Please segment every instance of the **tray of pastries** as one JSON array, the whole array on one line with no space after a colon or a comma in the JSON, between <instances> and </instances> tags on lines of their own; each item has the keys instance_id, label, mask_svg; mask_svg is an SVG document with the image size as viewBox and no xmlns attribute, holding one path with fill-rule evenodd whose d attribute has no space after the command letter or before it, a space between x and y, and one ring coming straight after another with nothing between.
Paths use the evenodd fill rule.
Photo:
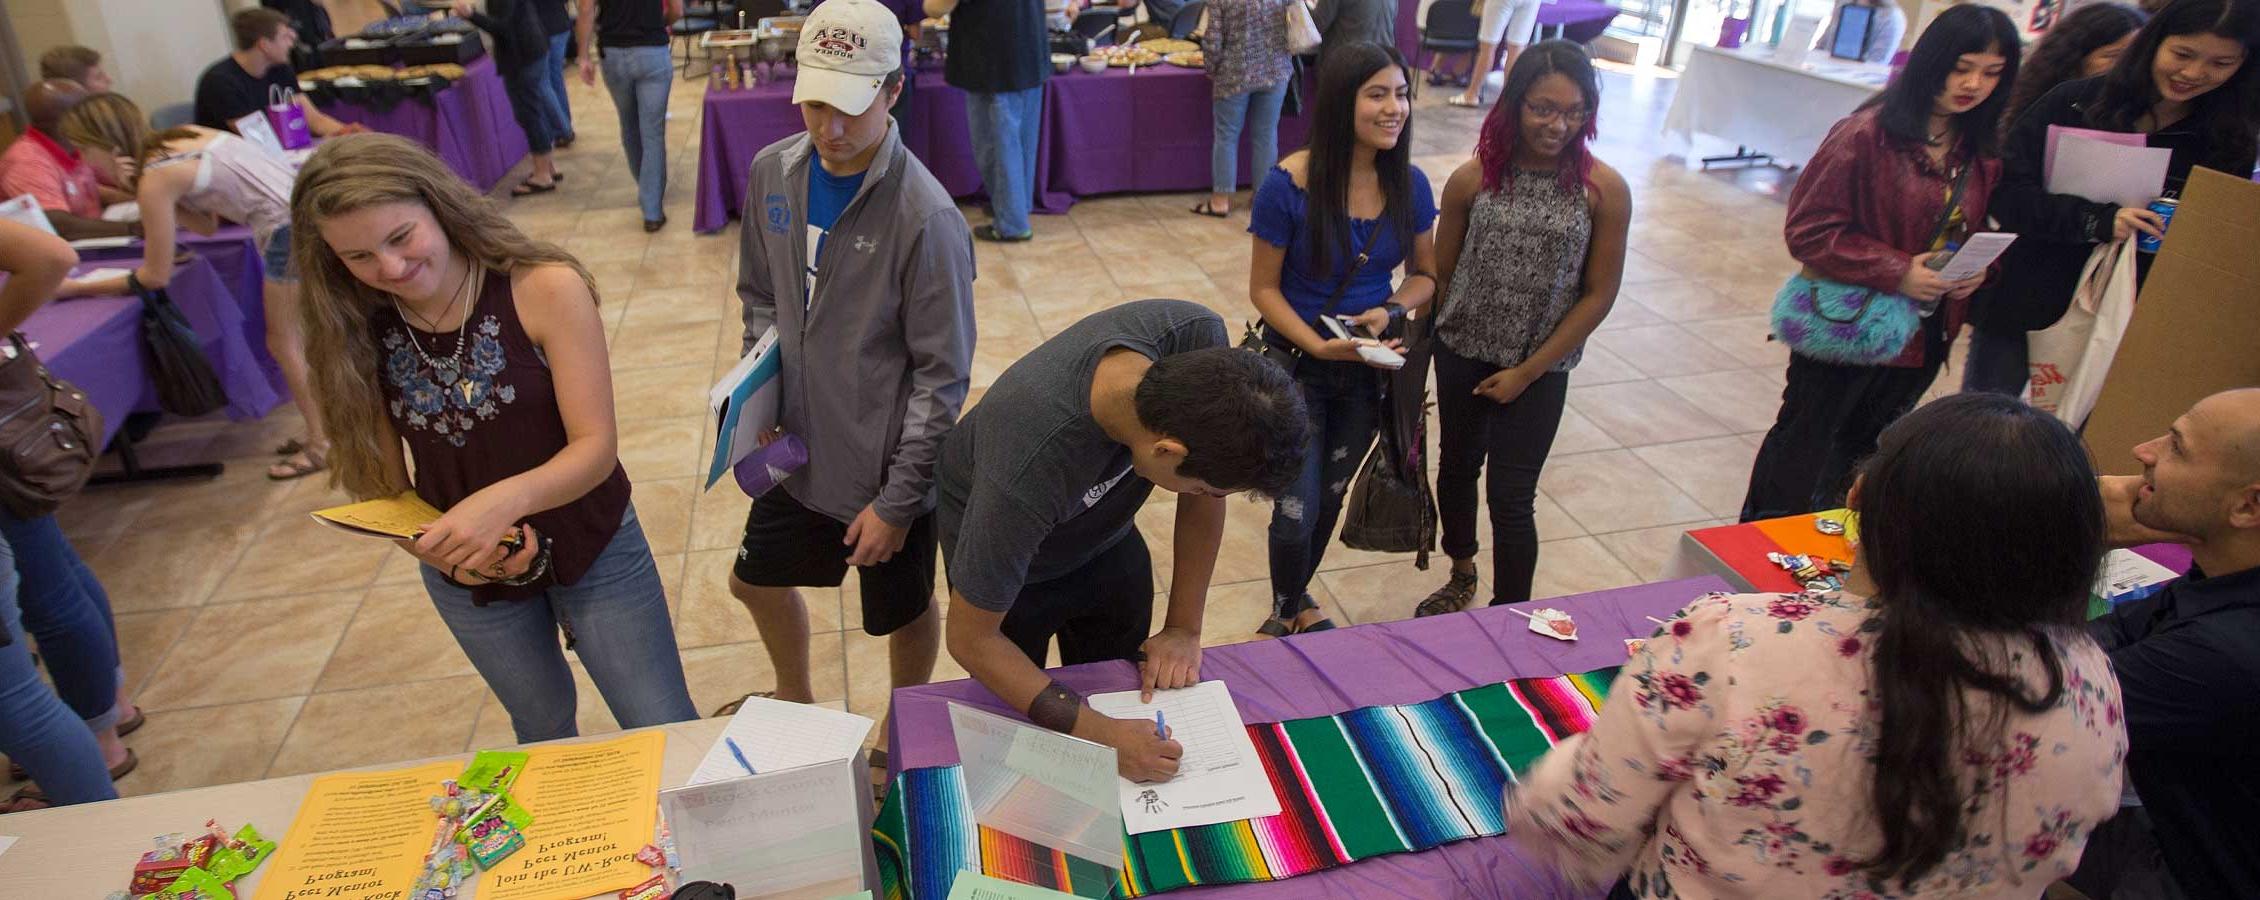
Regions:
<instances>
[{"instance_id":1,"label":"tray of pastries","mask_svg":"<svg viewBox=\"0 0 2260 900\"><path fill-rule=\"evenodd\" d=\"M1202 51L1196 50L1173 52L1164 55L1163 60L1170 65L1187 68L1205 68L1205 57Z\"/></svg>"},{"instance_id":2,"label":"tray of pastries","mask_svg":"<svg viewBox=\"0 0 2260 900\"><path fill-rule=\"evenodd\" d=\"M1113 46L1098 48L1092 51L1092 55L1104 58L1111 67L1150 66L1162 61L1162 54L1140 46Z\"/></svg>"},{"instance_id":3,"label":"tray of pastries","mask_svg":"<svg viewBox=\"0 0 2260 900\"><path fill-rule=\"evenodd\" d=\"M1199 51L1200 47L1195 42L1188 40L1168 38L1161 38L1143 41L1136 45L1166 56L1179 53Z\"/></svg>"}]
</instances>

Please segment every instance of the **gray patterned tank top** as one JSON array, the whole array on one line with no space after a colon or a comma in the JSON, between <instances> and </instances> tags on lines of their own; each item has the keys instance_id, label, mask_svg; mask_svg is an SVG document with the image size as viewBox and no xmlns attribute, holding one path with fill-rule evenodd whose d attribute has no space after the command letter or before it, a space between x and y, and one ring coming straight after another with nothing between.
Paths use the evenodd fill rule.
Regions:
<instances>
[{"instance_id":1,"label":"gray patterned tank top","mask_svg":"<svg viewBox=\"0 0 2260 900\"><path fill-rule=\"evenodd\" d=\"M1518 169L1506 190L1480 193L1471 206L1467 232L1437 328L1438 339L1460 356L1510 368L1525 361L1551 334L1581 294L1583 267L1592 230L1591 212L1583 189L1563 189L1553 173ZM1580 346L1551 369L1567 372L1576 366L1583 352Z\"/></svg>"}]
</instances>

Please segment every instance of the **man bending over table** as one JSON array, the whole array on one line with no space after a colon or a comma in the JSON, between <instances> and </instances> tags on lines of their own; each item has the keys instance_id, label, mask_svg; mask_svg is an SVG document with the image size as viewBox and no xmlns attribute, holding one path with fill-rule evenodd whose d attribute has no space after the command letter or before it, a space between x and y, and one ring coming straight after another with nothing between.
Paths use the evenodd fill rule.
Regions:
<instances>
[{"instance_id":1,"label":"man bending over table","mask_svg":"<svg viewBox=\"0 0 2260 900\"><path fill-rule=\"evenodd\" d=\"M944 441L938 469L940 538L952 594L945 629L949 653L974 677L1037 725L1115 747L1121 775L1138 781L1174 776L1183 748L1157 733L1153 722L1106 718L1041 670L1056 635L1064 664L1137 658L1143 691L1189 686L1199 680L1201 617L1226 518L1225 497L1242 491L1277 492L1298 475L1309 425L1294 383L1277 365L1229 345L1222 319L1201 305L1177 300L1143 300L1095 313L1055 336L1008 368ZM1154 589L1150 556L1134 519L1155 485L1177 494L1172 583L1164 627L1149 637Z\"/></svg>"},{"instance_id":2,"label":"man bending over table","mask_svg":"<svg viewBox=\"0 0 2260 900\"><path fill-rule=\"evenodd\" d=\"M2251 764L2260 738L2260 387L2217 393L2198 402L2163 435L2133 449L2144 475L2099 478L2112 541L2121 546L2165 541L2189 544L2194 566L2151 598L2119 606L2090 624L2090 632L2109 653L2122 690L2129 741L2127 774L2142 802L2099 827L2071 884L2091 897L2260 897L2260 776ZM2142 861L2162 854L2164 872Z\"/></svg>"}]
</instances>

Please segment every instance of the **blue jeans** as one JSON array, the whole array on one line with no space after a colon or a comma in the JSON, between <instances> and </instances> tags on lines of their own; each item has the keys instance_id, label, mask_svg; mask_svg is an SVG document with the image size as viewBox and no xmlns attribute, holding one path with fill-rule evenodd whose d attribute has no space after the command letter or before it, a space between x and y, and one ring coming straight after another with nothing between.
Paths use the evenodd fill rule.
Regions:
<instances>
[{"instance_id":1,"label":"blue jeans","mask_svg":"<svg viewBox=\"0 0 2260 900\"><path fill-rule=\"evenodd\" d=\"M1035 185L1042 108L1043 88L1039 86L1021 91L1000 93L966 92L970 139L989 199L995 229L1001 236L1014 237L1029 234L1033 230L1029 220Z\"/></svg>"},{"instance_id":2,"label":"blue jeans","mask_svg":"<svg viewBox=\"0 0 2260 900\"><path fill-rule=\"evenodd\" d=\"M18 606L18 578L13 553L7 544L0 541L0 628L5 628L9 642L0 648L0 752L23 767L56 806L113 799L118 797L92 729L41 680L32 661ZM59 651L49 647L45 655L51 660Z\"/></svg>"},{"instance_id":3,"label":"blue jeans","mask_svg":"<svg viewBox=\"0 0 2260 900\"><path fill-rule=\"evenodd\" d=\"M527 140L529 152L535 155L543 155L552 152L555 134L551 129L551 101L543 70L544 60L536 59L514 70L501 73L504 89L515 120Z\"/></svg>"},{"instance_id":4,"label":"blue jeans","mask_svg":"<svg viewBox=\"0 0 2260 900\"><path fill-rule=\"evenodd\" d=\"M1269 566L1275 613L1284 617L1294 615L1333 535L1339 513L1350 484L1376 436L1381 397L1378 370L1358 362L1336 362L1306 358L1297 363L1295 374L1312 427L1301 473L1291 488L1275 499L1268 535Z\"/></svg>"},{"instance_id":5,"label":"blue jeans","mask_svg":"<svg viewBox=\"0 0 2260 900\"><path fill-rule=\"evenodd\" d=\"M571 140L574 133L563 67L565 63L569 43L574 33L569 29L549 37L549 52L544 61L547 89L551 115L548 120L553 138L559 140Z\"/></svg>"},{"instance_id":6,"label":"blue jeans","mask_svg":"<svg viewBox=\"0 0 2260 900\"><path fill-rule=\"evenodd\" d=\"M674 74L671 49L667 46L605 48L601 62L604 81L617 110L623 144L630 170L639 184L639 205L647 222L663 219L666 179L666 111Z\"/></svg>"},{"instance_id":7,"label":"blue jeans","mask_svg":"<svg viewBox=\"0 0 2260 900\"><path fill-rule=\"evenodd\" d=\"M1238 143L1245 123L1249 140L1251 178L1259 184L1278 159L1277 127L1288 83L1282 82L1276 86L1213 100L1213 134L1211 159L1212 193L1222 195L1233 194L1238 184Z\"/></svg>"},{"instance_id":8,"label":"blue jeans","mask_svg":"<svg viewBox=\"0 0 2260 900\"><path fill-rule=\"evenodd\" d=\"M2029 365L2027 333L2021 330L1973 329L1962 387L1964 391L1984 392L2017 396L2021 395L2029 378Z\"/></svg>"},{"instance_id":9,"label":"blue jeans","mask_svg":"<svg viewBox=\"0 0 2260 900\"><path fill-rule=\"evenodd\" d=\"M539 597L475 606L469 591L448 582L441 571L421 566L423 581L443 621L511 716L516 740L521 743L576 736L576 684L559 642L560 628L567 628L573 647L616 720L625 729L695 719L659 575L643 532L631 506L619 530L588 570L571 586L552 586Z\"/></svg>"},{"instance_id":10,"label":"blue jeans","mask_svg":"<svg viewBox=\"0 0 2260 900\"><path fill-rule=\"evenodd\" d=\"M13 549L13 574L20 580L14 593L25 630L37 638L45 665L61 698L93 731L113 727L119 719L118 691L123 675L107 593L70 544L51 515L25 521L0 510L0 534Z\"/></svg>"}]
</instances>

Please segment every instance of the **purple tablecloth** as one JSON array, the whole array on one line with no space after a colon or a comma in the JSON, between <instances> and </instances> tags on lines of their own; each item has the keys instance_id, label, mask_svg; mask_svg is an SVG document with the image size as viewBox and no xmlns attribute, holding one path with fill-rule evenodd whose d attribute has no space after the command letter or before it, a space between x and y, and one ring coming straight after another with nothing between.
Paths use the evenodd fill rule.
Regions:
<instances>
[{"instance_id":1,"label":"purple tablecloth","mask_svg":"<svg viewBox=\"0 0 2260 900\"><path fill-rule=\"evenodd\" d=\"M1046 98L1047 146L1054 164L1048 185L1054 191L1077 197L1124 192L1176 192L1209 188L1212 111L1211 85L1205 71L1164 65L1139 69L1113 68L1093 76L1078 69L1050 80ZM1282 157L1306 144L1309 125L1308 115L1283 116L1279 124L1278 147ZM1250 184L1264 173L1251 172L1244 136L1239 158L1240 184Z\"/></svg>"},{"instance_id":2,"label":"purple tablecloth","mask_svg":"<svg viewBox=\"0 0 2260 900\"><path fill-rule=\"evenodd\" d=\"M1665 617L1707 592L1728 589L1720 578L1703 577L1559 598L1546 603L1572 613L1583 637L1572 644L1529 633L1526 621L1509 610L1485 608L1458 614L1364 625L1286 638L1210 648L1203 653L1202 677L1227 682L1244 721L1258 723L1333 714L1366 706L1426 701L1452 691L1518 677L1538 677L1593 670L1621 663L1626 656L1620 638L1649 635L1656 629L1643 616ZM1172 891L1170 897L1360 900L1378 897L1598 897L1600 892L1580 893L1505 837L1456 842L1426 852L1385 856L1284 881ZM899 690L893 694L889 760L895 770L957 764L946 704L952 701L1020 719L977 682L962 680ZM1139 685L1133 664L1107 661L1050 670L1059 681L1084 694L1134 689Z\"/></svg>"},{"instance_id":3,"label":"purple tablecloth","mask_svg":"<svg viewBox=\"0 0 2260 900\"><path fill-rule=\"evenodd\" d=\"M210 263L238 307L244 337L266 375L270 387L279 397L288 398L288 386L266 346L264 306L264 262L249 227L232 225L221 228L208 236L183 230L176 234L177 245ZM82 262L108 261L138 264L144 254L143 244L138 241L125 247L80 250Z\"/></svg>"},{"instance_id":4,"label":"purple tablecloth","mask_svg":"<svg viewBox=\"0 0 2260 900\"><path fill-rule=\"evenodd\" d=\"M100 297L51 302L37 311L24 325L23 332L39 345L37 352L51 371L83 389L103 416L105 445L133 412L158 410L157 397L143 351L140 300L130 297ZM241 310L209 262L199 259L177 269L167 292L198 335L204 352L229 396L228 416L238 420L259 419L283 400L269 384L263 365L243 336ZM102 264L81 264L81 272Z\"/></svg>"},{"instance_id":5,"label":"purple tablecloth","mask_svg":"<svg viewBox=\"0 0 2260 900\"><path fill-rule=\"evenodd\" d=\"M1562 38L1584 45L1599 37L1619 12L1615 7L1599 0L1549 0L1539 6L1537 21L1542 38L1547 28L1560 28ZM1396 20L1396 41L1399 51L1417 68L1427 67L1426 55L1420 51L1421 19L1421 0L1400 0Z\"/></svg>"},{"instance_id":6,"label":"purple tablecloth","mask_svg":"<svg viewBox=\"0 0 2260 900\"><path fill-rule=\"evenodd\" d=\"M492 189L528 151L525 135L517 126L492 57L483 57L466 66L465 77L434 95L407 99L387 111L340 100L322 106L325 112L343 122L363 124L375 131L405 136L431 149L456 172L481 191Z\"/></svg>"}]
</instances>

